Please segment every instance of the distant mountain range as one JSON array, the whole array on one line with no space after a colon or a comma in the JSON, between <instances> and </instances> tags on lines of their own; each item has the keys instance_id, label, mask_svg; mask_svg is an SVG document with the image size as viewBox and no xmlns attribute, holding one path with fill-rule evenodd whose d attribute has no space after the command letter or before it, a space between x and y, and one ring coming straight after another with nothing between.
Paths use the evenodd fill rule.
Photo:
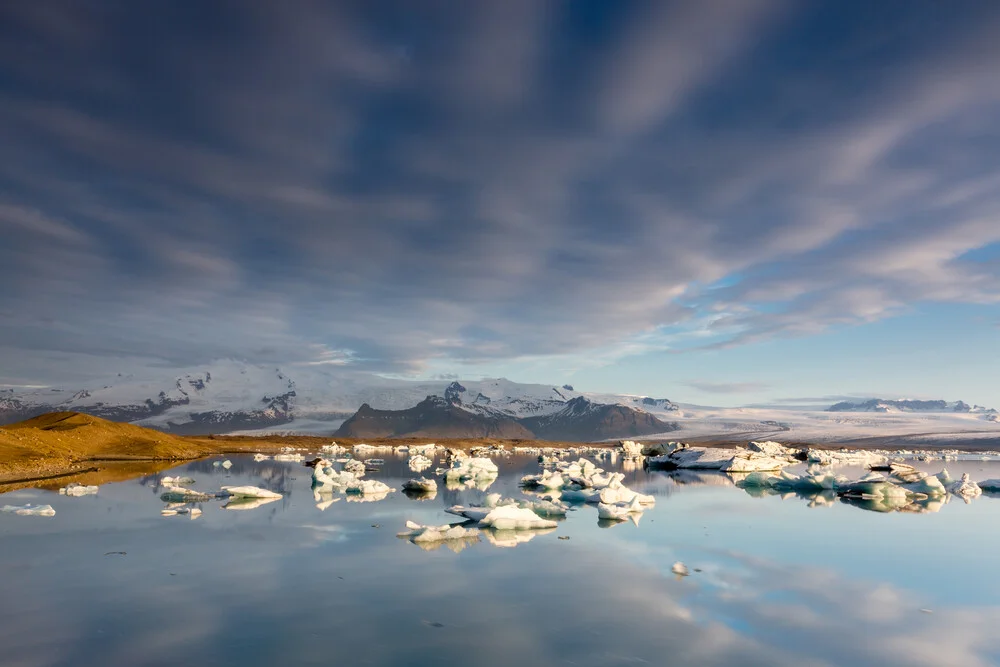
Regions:
<instances>
[{"instance_id":1,"label":"distant mountain range","mask_svg":"<svg viewBox=\"0 0 1000 667\"><path fill-rule=\"evenodd\" d=\"M177 434L283 431L332 435L347 419L357 432L472 437L480 434L498 437L588 440L670 431L673 425L663 418L680 412L668 399L610 394L582 394L569 385L542 385L518 383L501 378L467 382L417 382L370 377L339 376L297 367L294 380L279 368L266 368L228 360L166 377L113 376L86 388L43 388L0 390L0 423L10 423L52 411L75 411L117 421L129 422ZM378 420L396 424L391 428L374 428Z\"/></svg>"},{"instance_id":2,"label":"distant mountain range","mask_svg":"<svg viewBox=\"0 0 1000 667\"><path fill-rule=\"evenodd\" d=\"M998 414L996 410L977 405L970 405L962 401L948 402L943 400L879 399L875 398L860 402L840 402L828 408L828 412L878 412L882 413L897 412L941 412L964 413L977 413L987 415L993 415Z\"/></svg>"},{"instance_id":3,"label":"distant mountain range","mask_svg":"<svg viewBox=\"0 0 1000 667\"><path fill-rule=\"evenodd\" d=\"M412 408L401 410L377 410L366 404L340 427L335 435L339 437L369 438L413 436L475 438L487 437L577 441L585 441L665 433L678 429L677 424L663 421L649 413L626 405L595 403L580 395L567 401L550 401L556 409L550 413L521 416L490 406L491 401L482 402L482 394L478 394L471 404L463 404L462 395L467 389L454 382L445 392L445 397L430 396Z\"/></svg>"}]
</instances>

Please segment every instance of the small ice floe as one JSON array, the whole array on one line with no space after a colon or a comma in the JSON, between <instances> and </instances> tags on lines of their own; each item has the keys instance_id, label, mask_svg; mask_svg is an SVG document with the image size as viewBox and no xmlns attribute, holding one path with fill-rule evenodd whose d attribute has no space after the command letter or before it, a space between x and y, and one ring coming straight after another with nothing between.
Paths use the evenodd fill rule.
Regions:
<instances>
[{"instance_id":1,"label":"small ice floe","mask_svg":"<svg viewBox=\"0 0 1000 667\"><path fill-rule=\"evenodd\" d=\"M620 521L628 520L632 514L640 514L644 511L644 507L637 497L628 503L614 503L616 504L601 503L597 505L599 519L606 519Z\"/></svg>"},{"instance_id":2,"label":"small ice floe","mask_svg":"<svg viewBox=\"0 0 1000 667\"><path fill-rule=\"evenodd\" d=\"M964 473L961 479L948 487L948 491L955 495L961 497L967 504L982 494L982 489L979 484L971 480L968 473Z\"/></svg>"},{"instance_id":3,"label":"small ice floe","mask_svg":"<svg viewBox=\"0 0 1000 667\"><path fill-rule=\"evenodd\" d=\"M431 456L434 454L438 447L434 442L421 445L413 445L409 447L409 451L410 455L418 455Z\"/></svg>"},{"instance_id":4,"label":"small ice floe","mask_svg":"<svg viewBox=\"0 0 1000 667\"><path fill-rule=\"evenodd\" d=\"M21 506L5 505L0 508L0 513L7 513L22 516L55 516L55 511L51 505L33 505L28 504Z\"/></svg>"},{"instance_id":5,"label":"small ice floe","mask_svg":"<svg viewBox=\"0 0 1000 667\"><path fill-rule=\"evenodd\" d=\"M837 491L838 495L852 503L873 511L884 512L890 512L907 506L914 500L928 498L923 494L917 494L890 482L852 482L838 487Z\"/></svg>"},{"instance_id":6,"label":"small ice floe","mask_svg":"<svg viewBox=\"0 0 1000 667\"><path fill-rule=\"evenodd\" d=\"M951 476L947 468L945 468L940 472L936 476L940 481L943 485L949 485L955 481Z\"/></svg>"},{"instance_id":7,"label":"small ice floe","mask_svg":"<svg viewBox=\"0 0 1000 667\"><path fill-rule=\"evenodd\" d=\"M367 495L384 495L395 490L379 480L357 480L346 486L346 492L350 494Z\"/></svg>"},{"instance_id":8,"label":"small ice floe","mask_svg":"<svg viewBox=\"0 0 1000 667\"><path fill-rule=\"evenodd\" d=\"M160 499L165 502L177 502L181 503L196 502L202 502L216 499L220 497L224 497L228 494L205 493L179 486L166 485L162 489Z\"/></svg>"},{"instance_id":9,"label":"small ice floe","mask_svg":"<svg viewBox=\"0 0 1000 667\"><path fill-rule=\"evenodd\" d=\"M256 453L252 459L256 462L260 462L270 460L271 457L268 455L260 453Z\"/></svg>"},{"instance_id":10,"label":"small ice floe","mask_svg":"<svg viewBox=\"0 0 1000 667\"><path fill-rule=\"evenodd\" d=\"M99 490L99 486L90 486L77 483L72 483L64 487L59 489L59 494L74 497L78 497L88 495L96 495Z\"/></svg>"},{"instance_id":11,"label":"small ice floe","mask_svg":"<svg viewBox=\"0 0 1000 667\"><path fill-rule=\"evenodd\" d=\"M301 454L296 452L297 453L281 453L274 456L274 460L280 462L301 462L305 460L305 456Z\"/></svg>"},{"instance_id":12,"label":"small ice floe","mask_svg":"<svg viewBox=\"0 0 1000 667\"><path fill-rule=\"evenodd\" d=\"M675 447L667 454L647 458L647 464L653 468L667 468L719 470L726 472L742 472L777 471L796 462L793 458L784 455L777 457L747 448L710 448L681 445Z\"/></svg>"},{"instance_id":13,"label":"small ice floe","mask_svg":"<svg viewBox=\"0 0 1000 667\"><path fill-rule=\"evenodd\" d=\"M494 508L455 505L444 510L447 513L463 517L470 520L478 522L484 519Z\"/></svg>"},{"instance_id":14,"label":"small ice floe","mask_svg":"<svg viewBox=\"0 0 1000 667\"><path fill-rule=\"evenodd\" d=\"M643 448L642 443L629 440L624 440L619 443L622 453L625 457L634 458L642 456L643 452Z\"/></svg>"},{"instance_id":15,"label":"small ice floe","mask_svg":"<svg viewBox=\"0 0 1000 667\"><path fill-rule=\"evenodd\" d=\"M334 442L329 445L322 446L321 449L322 452L334 456L342 456L346 454L348 450L344 447Z\"/></svg>"},{"instance_id":16,"label":"small ice floe","mask_svg":"<svg viewBox=\"0 0 1000 667\"><path fill-rule=\"evenodd\" d=\"M221 467L227 470L229 470L232 466L233 465L231 461L227 459L228 460L224 460L221 464Z\"/></svg>"},{"instance_id":17,"label":"small ice floe","mask_svg":"<svg viewBox=\"0 0 1000 667\"><path fill-rule=\"evenodd\" d=\"M420 472L427 469L433 465L433 461L422 454L416 454L409 457L408 464L409 468L415 472Z\"/></svg>"},{"instance_id":18,"label":"small ice floe","mask_svg":"<svg viewBox=\"0 0 1000 667\"><path fill-rule=\"evenodd\" d=\"M530 510L511 505L503 505L490 510L488 514L479 521L479 527L489 527L498 530L531 530L549 528L555 528L557 523L551 520L543 519Z\"/></svg>"},{"instance_id":19,"label":"small ice floe","mask_svg":"<svg viewBox=\"0 0 1000 667\"><path fill-rule=\"evenodd\" d=\"M978 482L980 489L985 492L996 493L1000 492L1000 479L989 479Z\"/></svg>"},{"instance_id":20,"label":"small ice floe","mask_svg":"<svg viewBox=\"0 0 1000 667\"><path fill-rule=\"evenodd\" d=\"M164 486L180 486L194 484L195 480L191 477L179 476L175 477L165 476L160 479L160 484Z\"/></svg>"},{"instance_id":21,"label":"small ice floe","mask_svg":"<svg viewBox=\"0 0 1000 667\"><path fill-rule=\"evenodd\" d=\"M496 465L490 458L476 457L453 460L451 466L445 473L446 480L463 482L469 480L489 480L491 483L500 474Z\"/></svg>"},{"instance_id":22,"label":"small ice floe","mask_svg":"<svg viewBox=\"0 0 1000 667\"><path fill-rule=\"evenodd\" d=\"M437 493L437 484L435 480L421 477L416 479L411 479L405 482L402 487L403 491L408 491L420 493Z\"/></svg>"},{"instance_id":23,"label":"small ice floe","mask_svg":"<svg viewBox=\"0 0 1000 667\"><path fill-rule=\"evenodd\" d=\"M366 473L366 468L364 462L354 459L345 461L343 465L343 470L351 473L358 477L362 477Z\"/></svg>"},{"instance_id":24,"label":"small ice floe","mask_svg":"<svg viewBox=\"0 0 1000 667\"><path fill-rule=\"evenodd\" d=\"M689 576L690 573L688 568L682 561L678 561L673 564L671 568L671 572L679 577L684 577Z\"/></svg>"},{"instance_id":25,"label":"small ice floe","mask_svg":"<svg viewBox=\"0 0 1000 667\"><path fill-rule=\"evenodd\" d=\"M919 481L928 475L908 464L901 462L891 462L888 467L891 475L895 478L905 483L910 483Z\"/></svg>"},{"instance_id":26,"label":"small ice floe","mask_svg":"<svg viewBox=\"0 0 1000 667\"><path fill-rule=\"evenodd\" d=\"M226 510L242 511L255 509L273 502L280 500L280 496L274 497L261 498L255 497L234 497L221 507Z\"/></svg>"},{"instance_id":27,"label":"small ice floe","mask_svg":"<svg viewBox=\"0 0 1000 667\"><path fill-rule=\"evenodd\" d=\"M220 488L233 498L277 499L281 498L282 494L258 487L252 486L224 486Z\"/></svg>"},{"instance_id":28,"label":"small ice floe","mask_svg":"<svg viewBox=\"0 0 1000 667\"><path fill-rule=\"evenodd\" d=\"M447 540L462 540L472 538L478 539L479 531L474 528L466 528L462 526L449 524L438 526L421 525L411 521L406 521L407 531L398 533L397 537L408 539L412 542L435 542Z\"/></svg>"},{"instance_id":29,"label":"small ice floe","mask_svg":"<svg viewBox=\"0 0 1000 667\"><path fill-rule=\"evenodd\" d=\"M845 465L866 466L881 465L887 461L887 457L880 453L863 450L822 450L810 449L807 453L807 460L812 463L837 466Z\"/></svg>"}]
</instances>

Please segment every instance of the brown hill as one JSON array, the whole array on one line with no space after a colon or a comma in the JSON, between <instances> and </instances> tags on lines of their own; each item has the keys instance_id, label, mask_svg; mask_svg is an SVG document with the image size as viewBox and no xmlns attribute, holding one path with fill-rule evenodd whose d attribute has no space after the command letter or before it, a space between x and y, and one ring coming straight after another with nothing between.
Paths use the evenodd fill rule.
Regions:
<instances>
[{"instance_id":1,"label":"brown hill","mask_svg":"<svg viewBox=\"0 0 1000 667\"><path fill-rule=\"evenodd\" d=\"M0 474L30 469L42 472L48 470L62 470L83 461L96 460L178 459L200 456L205 448L197 443L153 430L123 423L118 423L75 412L58 412L43 415L24 421L0 427Z\"/></svg>"}]
</instances>

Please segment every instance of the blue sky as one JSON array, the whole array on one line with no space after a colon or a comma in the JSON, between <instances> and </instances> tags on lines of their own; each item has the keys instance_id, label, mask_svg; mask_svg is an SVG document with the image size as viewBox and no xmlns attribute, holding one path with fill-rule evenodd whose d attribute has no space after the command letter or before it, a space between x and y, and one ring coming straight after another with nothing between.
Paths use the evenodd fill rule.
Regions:
<instances>
[{"instance_id":1,"label":"blue sky","mask_svg":"<svg viewBox=\"0 0 1000 667\"><path fill-rule=\"evenodd\" d=\"M570 382L585 390L643 393L700 403L734 404L802 397L885 394L938 397L999 405L1000 348L1000 6L990 2L726 0L695 2L337 2L245 3L209 0L156 3L22 0L0 7L0 258L8 287L0 292L0 384L75 383L137 367L185 368L225 356L257 363L416 377L502 375L521 381Z\"/></svg>"}]
</instances>

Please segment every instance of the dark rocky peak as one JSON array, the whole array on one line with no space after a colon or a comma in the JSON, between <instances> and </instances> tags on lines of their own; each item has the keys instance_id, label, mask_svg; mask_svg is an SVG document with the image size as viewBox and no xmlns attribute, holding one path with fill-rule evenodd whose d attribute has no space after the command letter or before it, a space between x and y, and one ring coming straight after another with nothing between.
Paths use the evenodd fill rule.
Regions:
<instances>
[{"instance_id":1,"label":"dark rocky peak","mask_svg":"<svg viewBox=\"0 0 1000 667\"><path fill-rule=\"evenodd\" d=\"M467 391L465 387L455 380L445 389L444 396L445 401L451 404L461 405L462 401L461 395Z\"/></svg>"}]
</instances>

